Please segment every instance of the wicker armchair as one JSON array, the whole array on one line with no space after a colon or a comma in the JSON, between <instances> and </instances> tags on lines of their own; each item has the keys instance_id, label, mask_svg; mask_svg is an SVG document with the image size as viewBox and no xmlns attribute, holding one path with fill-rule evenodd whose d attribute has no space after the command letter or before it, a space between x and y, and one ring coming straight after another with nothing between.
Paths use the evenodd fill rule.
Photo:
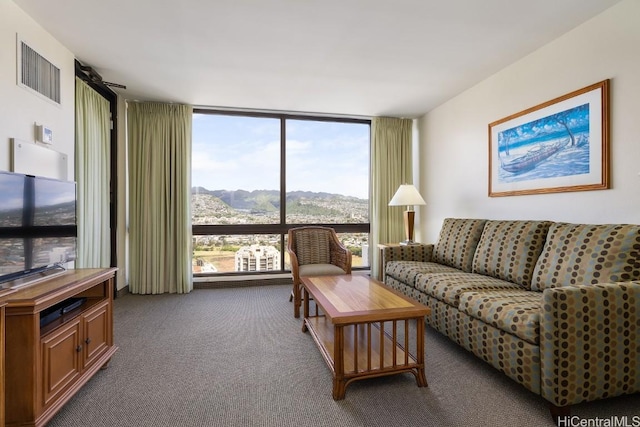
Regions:
<instances>
[{"instance_id":1,"label":"wicker armchair","mask_svg":"<svg viewBox=\"0 0 640 427\"><path fill-rule=\"evenodd\" d=\"M309 226L289 229L288 236L287 251L290 257L291 268L293 281L292 299L294 303L294 315L297 319L300 315L301 293L301 277L346 274L351 274L352 255L350 251L341 244L334 229L328 227Z\"/></svg>"}]
</instances>

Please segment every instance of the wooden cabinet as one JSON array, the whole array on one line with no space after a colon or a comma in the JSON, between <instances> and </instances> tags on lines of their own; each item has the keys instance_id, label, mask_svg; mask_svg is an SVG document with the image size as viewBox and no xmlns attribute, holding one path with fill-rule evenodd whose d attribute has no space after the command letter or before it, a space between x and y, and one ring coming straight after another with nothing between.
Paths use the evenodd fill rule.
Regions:
<instances>
[{"instance_id":1,"label":"wooden cabinet","mask_svg":"<svg viewBox=\"0 0 640 427\"><path fill-rule=\"evenodd\" d=\"M0 427L5 427L5 348L5 311L6 299L10 293L14 292L13 290L5 289L0 289Z\"/></svg>"},{"instance_id":2,"label":"wooden cabinet","mask_svg":"<svg viewBox=\"0 0 640 427\"><path fill-rule=\"evenodd\" d=\"M5 394L5 365L4 360L5 336L5 312L4 303L0 301L0 427L5 427L5 410L4 406Z\"/></svg>"},{"instance_id":3,"label":"wooden cabinet","mask_svg":"<svg viewBox=\"0 0 640 427\"><path fill-rule=\"evenodd\" d=\"M5 402L7 426L44 426L66 402L100 369L106 366L117 349L113 342L113 288L116 269L79 269L66 271L61 275L19 288L7 299L6 314L6 389ZM49 309L74 298L81 298L82 304L51 321L41 325L41 318Z\"/></svg>"}]
</instances>

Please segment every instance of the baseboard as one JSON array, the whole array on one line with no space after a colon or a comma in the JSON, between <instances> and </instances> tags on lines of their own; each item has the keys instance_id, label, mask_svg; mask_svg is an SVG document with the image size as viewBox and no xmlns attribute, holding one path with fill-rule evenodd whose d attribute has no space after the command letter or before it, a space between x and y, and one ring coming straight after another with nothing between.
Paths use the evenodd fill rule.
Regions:
<instances>
[{"instance_id":1,"label":"baseboard","mask_svg":"<svg viewBox=\"0 0 640 427\"><path fill-rule=\"evenodd\" d=\"M242 280L233 280L217 281L213 279L209 281L202 281L194 282L193 289L211 289L222 288L243 287L256 286L279 285L288 285L292 286L292 280L290 276L285 278L278 278ZM130 294L129 285L115 291L114 298L116 299L124 296Z\"/></svg>"},{"instance_id":2,"label":"baseboard","mask_svg":"<svg viewBox=\"0 0 640 427\"><path fill-rule=\"evenodd\" d=\"M130 293L129 289L129 285L124 286L126 287L116 290L114 297L115 298L123 297L123 296L128 294Z\"/></svg>"},{"instance_id":3,"label":"baseboard","mask_svg":"<svg viewBox=\"0 0 640 427\"><path fill-rule=\"evenodd\" d=\"M194 282L193 287L195 289L213 289L218 288L241 287L255 286L278 285L292 285L292 281L291 277L285 277L283 278L279 278L240 280L232 280L216 281L215 278L211 278L211 280Z\"/></svg>"}]
</instances>

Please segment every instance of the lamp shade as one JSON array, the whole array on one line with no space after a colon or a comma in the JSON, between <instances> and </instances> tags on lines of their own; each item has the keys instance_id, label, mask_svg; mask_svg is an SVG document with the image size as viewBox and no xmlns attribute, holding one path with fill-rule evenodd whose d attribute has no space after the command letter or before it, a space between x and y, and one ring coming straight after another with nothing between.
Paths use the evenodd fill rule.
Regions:
<instances>
[{"instance_id":1,"label":"lamp shade","mask_svg":"<svg viewBox=\"0 0 640 427\"><path fill-rule=\"evenodd\" d=\"M398 189L390 201L388 206L400 206L404 205L408 206L413 205L425 205L426 203L415 187L414 185L406 184L402 184Z\"/></svg>"}]
</instances>

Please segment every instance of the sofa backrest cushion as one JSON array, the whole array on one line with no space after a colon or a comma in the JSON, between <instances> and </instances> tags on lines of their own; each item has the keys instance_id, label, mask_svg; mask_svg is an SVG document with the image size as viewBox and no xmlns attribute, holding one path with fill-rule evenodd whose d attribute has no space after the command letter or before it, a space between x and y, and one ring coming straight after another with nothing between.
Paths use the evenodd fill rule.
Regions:
<instances>
[{"instance_id":1,"label":"sofa backrest cushion","mask_svg":"<svg viewBox=\"0 0 640 427\"><path fill-rule=\"evenodd\" d=\"M530 290L534 269L539 256L544 246L551 222L545 221L493 221L488 221L485 225L473 259L473 272L490 276L520 285Z\"/></svg>"},{"instance_id":2,"label":"sofa backrest cushion","mask_svg":"<svg viewBox=\"0 0 640 427\"><path fill-rule=\"evenodd\" d=\"M555 223L549 229L546 243L535 267L532 283L532 289L537 290L565 286L639 280L640 276L640 225L599 225Z\"/></svg>"},{"instance_id":3,"label":"sofa backrest cushion","mask_svg":"<svg viewBox=\"0 0 640 427\"><path fill-rule=\"evenodd\" d=\"M467 272L471 272L473 257L484 226L487 220L483 219L470 219L446 218L443 223L438 240L434 247L433 254L433 261L442 264L450 266Z\"/></svg>"}]
</instances>

